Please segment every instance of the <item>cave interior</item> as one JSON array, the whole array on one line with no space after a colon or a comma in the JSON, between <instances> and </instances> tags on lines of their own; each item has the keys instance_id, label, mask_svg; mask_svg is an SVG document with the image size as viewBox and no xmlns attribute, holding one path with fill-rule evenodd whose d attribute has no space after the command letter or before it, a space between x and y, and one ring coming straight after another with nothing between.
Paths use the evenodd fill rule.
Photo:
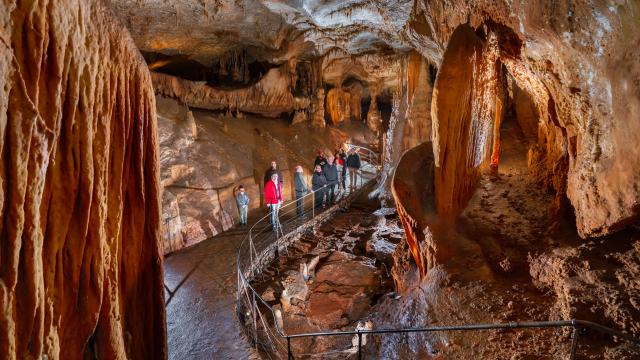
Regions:
<instances>
[{"instance_id":1,"label":"cave interior","mask_svg":"<svg viewBox=\"0 0 640 360\"><path fill-rule=\"evenodd\" d=\"M276 358L288 356L277 334L282 327L288 334L534 321L587 320L640 338L640 46L640 4L636 1L497 1L181 0L5 0L0 8L0 254L0 359L115 359ZM283 177L283 204L296 202L295 177L298 166L310 190L316 154L334 155L346 147L358 147L374 173L356 192L340 188L335 211L266 262L247 283L263 303L244 316L236 262L252 224L267 214L264 173L274 160ZM530 330L412 332L367 336L358 348L358 337L299 338L290 345L299 358L345 359L360 356L375 359L544 359L567 358L578 330L549 328ZM579 359L640 359L640 346L622 338L582 328L577 349ZM241 185L249 198L249 225L242 225L236 198Z\"/></svg>"}]
</instances>

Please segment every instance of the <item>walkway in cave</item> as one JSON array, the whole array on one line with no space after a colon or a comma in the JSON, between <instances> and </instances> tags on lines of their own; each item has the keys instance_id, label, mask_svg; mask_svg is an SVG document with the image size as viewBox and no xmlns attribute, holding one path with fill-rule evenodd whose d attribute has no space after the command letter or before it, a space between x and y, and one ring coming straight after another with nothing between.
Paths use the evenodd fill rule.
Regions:
<instances>
[{"instance_id":1,"label":"walkway in cave","mask_svg":"<svg viewBox=\"0 0 640 360\"><path fill-rule=\"evenodd\" d=\"M260 358L245 337L236 316L236 291L237 287L236 254L238 248L249 232L250 226L236 227L195 245L173 253L165 259L164 265L165 279L165 291L169 359L203 358L228 359L256 359ZM266 208L261 208L250 212L248 222L253 224L266 215ZM283 216L281 222L286 223L291 219ZM297 226L295 222L285 226Z\"/></svg>"},{"instance_id":2,"label":"walkway in cave","mask_svg":"<svg viewBox=\"0 0 640 360\"><path fill-rule=\"evenodd\" d=\"M244 359L259 358L254 353L249 343L242 335L242 329L236 318L235 310L236 288L236 249L248 233L249 227L235 227L229 231L175 253L165 259L165 286L174 294L166 293L167 331L169 354L170 359L205 358L228 359ZM249 224L254 223L266 213L263 208L250 213Z\"/></svg>"}]
</instances>

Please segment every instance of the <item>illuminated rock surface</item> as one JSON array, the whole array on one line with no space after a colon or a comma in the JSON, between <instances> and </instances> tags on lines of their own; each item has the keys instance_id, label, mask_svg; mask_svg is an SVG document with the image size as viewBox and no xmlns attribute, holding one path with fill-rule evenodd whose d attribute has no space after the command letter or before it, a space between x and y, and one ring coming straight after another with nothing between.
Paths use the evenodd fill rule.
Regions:
<instances>
[{"instance_id":1,"label":"illuminated rock surface","mask_svg":"<svg viewBox=\"0 0 640 360\"><path fill-rule=\"evenodd\" d=\"M162 277L162 244L160 240L160 195L157 130L154 95L149 72L126 30L117 24L100 1L82 1L48 2L4 1L0 7L0 126L0 260L0 359L76 359L89 358L112 359L146 359L167 357Z\"/></svg>"}]
</instances>

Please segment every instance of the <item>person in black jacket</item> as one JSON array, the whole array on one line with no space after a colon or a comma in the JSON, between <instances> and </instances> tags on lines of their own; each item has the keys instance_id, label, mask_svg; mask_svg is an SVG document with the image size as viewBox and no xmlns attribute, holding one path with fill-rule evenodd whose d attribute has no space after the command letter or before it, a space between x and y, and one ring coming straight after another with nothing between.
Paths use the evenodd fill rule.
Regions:
<instances>
[{"instance_id":1,"label":"person in black jacket","mask_svg":"<svg viewBox=\"0 0 640 360\"><path fill-rule=\"evenodd\" d=\"M323 170L326 164L327 160L325 156L324 157L324 153L322 150L318 150L317 153L318 154L315 160L314 165L320 165Z\"/></svg>"},{"instance_id":2,"label":"person in black jacket","mask_svg":"<svg viewBox=\"0 0 640 360\"><path fill-rule=\"evenodd\" d=\"M349 154L346 161L346 166L349 172L350 188L352 191L356 189L357 183L357 177L358 171L361 166L360 158L355 148L351 148L349 151Z\"/></svg>"},{"instance_id":3,"label":"person in black jacket","mask_svg":"<svg viewBox=\"0 0 640 360\"><path fill-rule=\"evenodd\" d=\"M346 162L347 155L345 150L344 148L340 148L337 154L336 159L336 163L340 169L340 164L342 167L340 174L339 173L340 177L339 183L341 188L341 190L346 190L346 175L347 171Z\"/></svg>"},{"instance_id":4,"label":"person in black jacket","mask_svg":"<svg viewBox=\"0 0 640 360\"><path fill-rule=\"evenodd\" d=\"M303 196L307 193L308 189L305 181L303 175L303 171L302 166L297 165L294 177L294 186L296 198L296 211L298 217L304 217L304 211Z\"/></svg>"},{"instance_id":5,"label":"person in black jacket","mask_svg":"<svg viewBox=\"0 0 640 360\"><path fill-rule=\"evenodd\" d=\"M327 183L327 190L325 191L327 199L327 204L333 204L335 200L335 190L339 180L339 177L337 167L334 162L335 158L333 156L329 156L327 163L324 168L324 173Z\"/></svg>"},{"instance_id":6,"label":"person in black jacket","mask_svg":"<svg viewBox=\"0 0 640 360\"><path fill-rule=\"evenodd\" d=\"M271 167L265 171L264 180L264 184L271 180L271 177L274 173L278 175L279 182L283 185L283 179L281 171L277 169L277 164L275 160L274 159L271 163Z\"/></svg>"},{"instance_id":7,"label":"person in black jacket","mask_svg":"<svg viewBox=\"0 0 640 360\"><path fill-rule=\"evenodd\" d=\"M324 191L324 186L328 183L322 171L322 167L316 164L314 173L312 177L312 189L314 192L315 203L315 207L318 208L323 205Z\"/></svg>"}]
</instances>

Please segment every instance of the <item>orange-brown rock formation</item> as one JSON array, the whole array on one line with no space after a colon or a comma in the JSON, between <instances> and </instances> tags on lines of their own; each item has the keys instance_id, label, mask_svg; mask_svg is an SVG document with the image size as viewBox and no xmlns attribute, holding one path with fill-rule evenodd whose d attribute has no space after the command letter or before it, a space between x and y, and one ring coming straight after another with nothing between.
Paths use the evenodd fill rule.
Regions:
<instances>
[{"instance_id":1,"label":"orange-brown rock formation","mask_svg":"<svg viewBox=\"0 0 640 360\"><path fill-rule=\"evenodd\" d=\"M422 275L438 263L439 245L430 234L427 226L436 224L434 184L435 180L435 165L431 142L426 142L413 148L405 153L395 169L391 189L405 233L410 251Z\"/></svg>"},{"instance_id":2,"label":"orange-brown rock formation","mask_svg":"<svg viewBox=\"0 0 640 360\"><path fill-rule=\"evenodd\" d=\"M326 100L326 110L329 114L333 124L338 124L345 121L350 119L351 115L351 94L348 92L341 88L333 88L327 93Z\"/></svg>"},{"instance_id":3,"label":"orange-brown rock formation","mask_svg":"<svg viewBox=\"0 0 640 360\"><path fill-rule=\"evenodd\" d=\"M0 13L0 149L2 159L0 167L0 359L159 359L166 358L166 350L162 271L162 246L159 235L159 211L158 149L154 94L146 65L126 31L116 23L101 1L69 0L51 2L14 0L1 2Z\"/></svg>"},{"instance_id":4,"label":"orange-brown rock formation","mask_svg":"<svg viewBox=\"0 0 640 360\"><path fill-rule=\"evenodd\" d=\"M254 85L239 89L220 89L212 87L203 82L196 82L182 79L174 76L158 73L152 73L152 78L157 94L168 97L177 99L190 106L212 110L229 110L253 113L271 117L275 117L285 112L290 112L308 107L310 103L308 99L294 97L290 90L291 81L288 66L272 69Z\"/></svg>"},{"instance_id":5,"label":"orange-brown rock formation","mask_svg":"<svg viewBox=\"0 0 640 360\"><path fill-rule=\"evenodd\" d=\"M453 219L462 211L474 191L481 166L486 164L490 149L493 125L494 97L496 83L495 68L495 54L489 48L490 44L485 45L469 26L460 26L452 36L442 62L435 85L433 102L434 152L436 164L436 205L438 213L441 217Z\"/></svg>"}]
</instances>

